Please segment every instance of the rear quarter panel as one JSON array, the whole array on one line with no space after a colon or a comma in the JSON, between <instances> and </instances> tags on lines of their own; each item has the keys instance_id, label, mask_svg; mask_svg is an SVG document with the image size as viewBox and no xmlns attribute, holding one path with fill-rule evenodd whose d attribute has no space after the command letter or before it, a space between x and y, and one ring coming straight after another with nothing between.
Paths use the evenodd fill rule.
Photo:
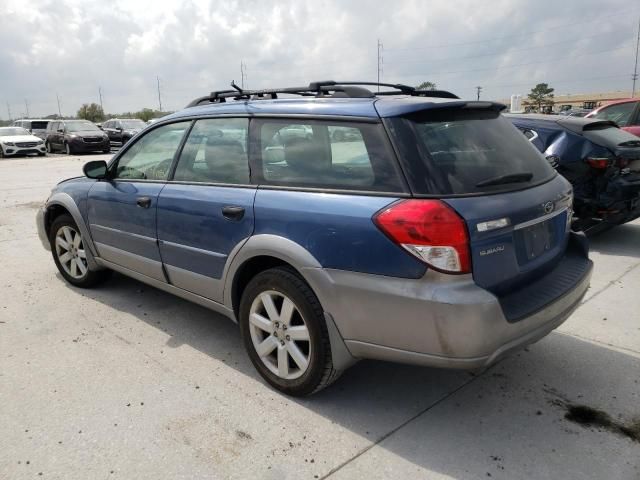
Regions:
<instances>
[{"instance_id":1,"label":"rear quarter panel","mask_svg":"<svg viewBox=\"0 0 640 480\"><path fill-rule=\"evenodd\" d=\"M255 228L254 235L266 234L284 237L298 244L308 251L322 267L396 277L421 278L426 271L426 267L396 245L377 228L372 220L373 214L398 199L391 197L259 189L255 201Z\"/></svg>"}]
</instances>

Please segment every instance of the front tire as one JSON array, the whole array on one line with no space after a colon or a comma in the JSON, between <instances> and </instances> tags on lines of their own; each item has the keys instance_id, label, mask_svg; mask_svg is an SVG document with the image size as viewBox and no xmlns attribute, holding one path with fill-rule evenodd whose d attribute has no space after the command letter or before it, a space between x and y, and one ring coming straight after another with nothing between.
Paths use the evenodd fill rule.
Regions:
<instances>
[{"instance_id":1,"label":"front tire","mask_svg":"<svg viewBox=\"0 0 640 480\"><path fill-rule=\"evenodd\" d=\"M333 367L329 337L322 308L315 294L304 280L294 271L288 268L278 267L261 272L250 281L242 295L239 315L240 327L246 350L254 366L265 380L274 387L284 393L295 396L302 396L314 393L331 384L339 375Z\"/></svg>"},{"instance_id":2,"label":"front tire","mask_svg":"<svg viewBox=\"0 0 640 480\"><path fill-rule=\"evenodd\" d=\"M47 141L45 144L46 149L47 153L51 154L53 153L53 149L50 142Z\"/></svg>"},{"instance_id":3,"label":"front tire","mask_svg":"<svg viewBox=\"0 0 640 480\"><path fill-rule=\"evenodd\" d=\"M70 143L65 143L65 153L68 155L72 155L73 153L71 148L69 144Z\"/></svg>"},{"instance_id":4,"label":"front tire","mask_svg":"<svg viewBox=\"0 0 640 480\"><path fill-rule=\"evenodd\" d=\"M49 240L54 261L59 271L66 281L75 286L83 288L88 288L97 285L108 278L111 272L110 270L99 270L95 271L90 269L87 260L87 253L85 249L85 244L79 229L70 215L64 214L57 217L53 222L50 231Z\"/></svg>"}]
</instances>

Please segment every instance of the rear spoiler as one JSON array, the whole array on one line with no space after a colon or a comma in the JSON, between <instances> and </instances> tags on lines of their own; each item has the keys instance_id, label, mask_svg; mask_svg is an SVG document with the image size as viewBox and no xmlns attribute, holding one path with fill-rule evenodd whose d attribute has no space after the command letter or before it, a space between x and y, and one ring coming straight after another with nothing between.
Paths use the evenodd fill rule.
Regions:
<instances>
[{"instance_id":1,"label":"rear spoiler","mask_svg":"<svg viewBox=\"0 0 640 480\"><path fill-rule=\"evenodd\" d=\"M576 117L567 117L565 118L557 119L556 122L563 127L575 133L581 134L585 131L593 130L597 130L605 128L620 128L615 122L608 120L593 120Z\"/></svg>"},{"instance_id":2,"label":"rear spoiler","mask_svg":"<svg viewBox=\"0 0 640 480\"><path fill-rule=\"evenodd\" d=\"M381 117L389 117L410 115L421 112L440 112L444 110L452 110L486 112L490 111L498 114L507 108L504 104L487 101L465 101L459 100L457 101L418 103L410 105L394 104L390 102L383 103L377 102L375 104L376 109Z\"/></svg>"}]
</instances>

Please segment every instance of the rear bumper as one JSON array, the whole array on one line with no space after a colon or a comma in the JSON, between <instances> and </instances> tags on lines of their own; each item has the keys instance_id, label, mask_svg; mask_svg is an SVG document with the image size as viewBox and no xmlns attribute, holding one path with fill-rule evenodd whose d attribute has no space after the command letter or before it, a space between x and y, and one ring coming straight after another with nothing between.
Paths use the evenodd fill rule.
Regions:
<instances>
[{"instance_id":1,"label":"rear bumper","mask_svg":"<svg viewBox=\"0 0 640 480\"><path fill-rule=\"evenodd\" d=\"M585 255L586 268L584 274L559 296L529 315L514 322L508 321L497 297L475 284L470 275L452 276L430 271L421 279L416 281L349 272L324 270L316 273L311 283L324 307L332 316L351 354L357 358L368 358L446 368L476 369L489 365L508 352L539 340L565 321L577 307L588 289L593 265ZM325 286L328 278L330 286Z\"/></svg>"}]
</instances>

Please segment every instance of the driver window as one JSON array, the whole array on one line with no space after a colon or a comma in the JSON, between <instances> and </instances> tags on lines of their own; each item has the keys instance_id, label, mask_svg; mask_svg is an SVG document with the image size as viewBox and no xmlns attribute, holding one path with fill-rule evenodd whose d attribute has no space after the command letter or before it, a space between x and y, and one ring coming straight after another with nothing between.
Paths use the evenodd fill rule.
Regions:
<instances>
[{"instance_id":1,"label":"driver window","mask_svg":"<svg viewBox=\"0 0 640 480\"><path fill-rule=\"evenodd\" d=\"M141 138L125 152L118 162L115 178L122 179L166 180L175 154L179 146L183 136L188 127L190 122L180 122L167 125L154 129Z\"/></svg>"}]
</instances>

